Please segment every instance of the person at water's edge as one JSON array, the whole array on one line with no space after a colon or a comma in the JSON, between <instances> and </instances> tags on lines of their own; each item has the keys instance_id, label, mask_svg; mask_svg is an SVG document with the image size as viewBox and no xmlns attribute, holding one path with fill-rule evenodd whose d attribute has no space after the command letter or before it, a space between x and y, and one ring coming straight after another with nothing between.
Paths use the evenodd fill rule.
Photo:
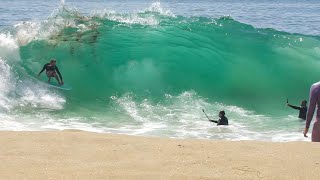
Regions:
<instances>
[{"instance_id":1,"label":"person at water's edge","mask_svg":"<svg viewBox=\"0 0 320 180\"><path fill-rule=\"evenodd\" d=\"M53 58L50 62L50 63L45 64L43 67L43 68L38 75L39 77L43 71L46 70L46 74L49 79L48 80L49 83L51 79L53 76L57 80L60 85L63 85L64 83L60 72L57 66L56 65L56 60L54 59ZM58 73L59 77L57 75Z\"/></svg>"},{"instance_id":2,"label":"person at water's edge","mask_svg":"<svg viewBox=\"0 0 320 180\"><path fill-rule=\"evenodd\" d=\"M225 111L220 111L219 113L219 117L220 117L218 121L214 120L209 120L212 122L217 123L217 125L228 125L228 119L225 115Z\"/></svg>"},{"instance_id":3,"label":"person at water's edge","mask_svg":"<svg viewBox=\"0 0 320 180\"><path fill-rule=\"evenodd\" d=\"M310 93L309 108L307 113L306 124L304 132L304 136L308 138L307 134L309 130L310 124L313 118L315 112L316 110L316 116L315 121L313 126L312 135L311 140L312 138L312 142L320 142L320 82L317 82L311 86Z\"/></svg>"},{"instance_id":4,"label":"person at water's edge","mask_svg":"<svg viewBox=\"0 0 320 180\"><path fill-rule=\"evenodd\" d=\"M308 101L304 100L301 102L301 106L300 107L292 105L287 102L287 105L292 108L298 110L299 110L299 116L297 116L301 119L306 120L307 110L308 109L307 106L307 102Z\"/></svg>"}]
</instances>

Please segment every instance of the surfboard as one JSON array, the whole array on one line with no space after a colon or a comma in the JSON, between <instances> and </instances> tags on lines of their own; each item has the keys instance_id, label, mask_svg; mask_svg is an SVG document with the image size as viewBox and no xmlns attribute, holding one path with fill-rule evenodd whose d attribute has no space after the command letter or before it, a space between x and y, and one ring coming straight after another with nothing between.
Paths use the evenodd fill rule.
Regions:
<instances>
[{"instance_id":1,"label":"surfboard","mask_svg":"<svg viewBox=\"0 0 320 180\"><path fill-rule=\"evenodd\" d=\"M52 79L50 83L49 81L48 83L47 78L44 78L36 76L29 76L33 79L39 82L40 82L45 85L50 87L58 89L63 90L69 91L73 89L72 88L70 85L66 84L62 85L58 84L58 82L54 79Z\"/></svg>"},{"instance_id":2,"label":"surfboard","mask_svg":"<svg viewBox=\"0 0 320 180\"><path fill-rule=\"evenodd\" d=\"M58 82L46 82L47 85L51 87L63 90L69 90L67 91L72 90L72 87L66 84L62 85L58 84Z\"/></svg>"}]
</instances>

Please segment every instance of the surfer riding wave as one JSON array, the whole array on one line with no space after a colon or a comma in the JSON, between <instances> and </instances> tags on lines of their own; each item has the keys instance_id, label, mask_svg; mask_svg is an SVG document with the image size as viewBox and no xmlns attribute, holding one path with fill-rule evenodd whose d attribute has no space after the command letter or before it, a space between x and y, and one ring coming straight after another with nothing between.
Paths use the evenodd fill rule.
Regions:
<instances>
[{"instance_id":1,"label":"surfer riding wave","mask_svg":"<svg viewBox=\"0 0 320 180\"><path fill-rule=\"evenodd\" d=\"M56 65L56 59L52 59L51 58L50 63L45 64L43 67L43 68L38 75L39 77L43 71L46 70L46 74L49 79L48 78L48 82L50 82L52 77L56 77L55 78L61 86L62 85L64 84L61 73L60 72L57 66ZM57 75L58 73L59 77Z\"/></svg>"}]
</instances>

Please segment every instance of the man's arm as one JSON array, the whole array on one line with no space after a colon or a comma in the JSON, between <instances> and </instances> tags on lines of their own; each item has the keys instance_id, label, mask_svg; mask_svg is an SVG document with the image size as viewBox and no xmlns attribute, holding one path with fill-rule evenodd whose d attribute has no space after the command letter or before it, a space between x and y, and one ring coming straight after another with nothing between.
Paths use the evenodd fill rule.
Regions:
<instances>
[{"instance_id":1,"label":"man's arm","mask_svg":"<svg viewBox=\"0 0 320 180\"><path fill-rule=\"evenodd\" d=\"M219 121L213 120L209 120L210 122L219 123Z\"/></svg>"},{"instance_id":2,"label":"man's arm","mask_svg":"<svg viewBox=\"0 0 320 180\"><path fill-rule=\"evenodd\" d=\"M55 69L58 74L61 81L63 84L63 80L60 72L57 66L56 65L56 69Z\"/></svg>"},{"instance_id":3,"label":"man's arm","mask_svg":"<svg viewBox=\"0 0 320 180\"><path fill-rule=\"evenodd\" d=\"M41 70L38 75L39 77L41 73L46 69L46 65L44 65L42 70Z\"/></svg>"},{"instance_id":4,"label":"man's arm","mask_svg":"<svg viewBox=\"0 0 320 180\"><path fill-rule=\"evenodd\" d=\"M301 110L303 108L292 105L288 104L288 106L292 108L297 110Z\"/></svg>"}]
</instances>

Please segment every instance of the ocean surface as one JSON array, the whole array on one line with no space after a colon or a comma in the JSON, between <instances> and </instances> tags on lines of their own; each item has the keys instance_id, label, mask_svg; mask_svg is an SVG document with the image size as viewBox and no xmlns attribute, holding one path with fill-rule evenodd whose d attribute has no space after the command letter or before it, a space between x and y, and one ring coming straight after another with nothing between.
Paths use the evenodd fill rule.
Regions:
<instances>
[{"instance_id":1,"label":"ocean surface","mask_svg":"<svg viewBox=\"0 0 320 180\"><path fill-rule=\"evenodd\" d=\"M114 133L162 137L230 140L293 141L309 141L301 135L305 124L297 118L298 112L285 106L287 97L292 104L299 105L300 101L307 98L311 84L320 80L320 1L314 0L211 0L177 0L173 1L125 0L116 1L90 0L62 0L1 0L0 13L0 130L26 131L75 129L105 133ZM73 87L72 91L64 91L50 87L43 83L46 79L43 73L41 81L35 76L51 58L56 58L65 83ZM230 125L226 127L218 127L208 121L203 113L204 108L212 119L217 119L217 112L225 109Z\"/></svg>"}]
</instances>

